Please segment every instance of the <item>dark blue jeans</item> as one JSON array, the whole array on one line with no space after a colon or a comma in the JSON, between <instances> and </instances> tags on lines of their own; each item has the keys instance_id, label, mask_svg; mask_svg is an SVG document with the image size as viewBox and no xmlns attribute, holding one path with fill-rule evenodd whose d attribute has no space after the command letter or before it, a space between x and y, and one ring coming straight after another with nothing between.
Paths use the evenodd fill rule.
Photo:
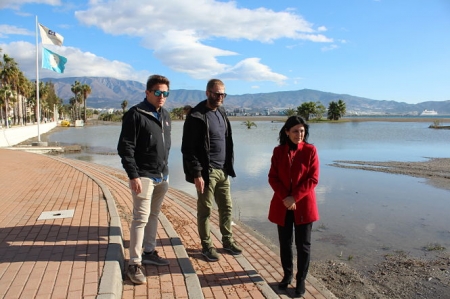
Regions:
<instances>
[{"instance_id":1,"label":"dark blue jeans","mask_svg":"<svg viewBox=\"0 0 450 299\"><path fill-rule=\"evenodd\" d=\"M278 232L280 247L280 254L281 262L285 276L293 276L293 249L292 249L294 234L294 228L295 230L295 241L297 252L297 270L296 281L305 280L308 272L310 260L311 239L312 223L297 225L294 224L294 211L288 210L287 209L285 222L285 226L278 225Z\"/></svg>"}]
</instances>

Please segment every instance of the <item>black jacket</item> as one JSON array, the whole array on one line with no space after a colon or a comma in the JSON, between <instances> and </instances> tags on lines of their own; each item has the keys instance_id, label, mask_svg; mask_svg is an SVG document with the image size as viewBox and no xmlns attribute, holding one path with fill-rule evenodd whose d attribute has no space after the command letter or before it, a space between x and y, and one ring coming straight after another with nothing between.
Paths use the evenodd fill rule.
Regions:
<instances>
[{"instance_id":1,"label":"black jacket","mask_svg":"<svg viewBox=\"0 0 450 299\"><path fill-rule=\"evenodd\" d=\"M162 178L169 174L168 163L168 158L171 145L171 120L168 111L163 108L160 108L161 122L151 113L153 107L144 100L144 101L130 108L124 115L122 123L122 129L117 148L123 166L129 178L132 179L139 177Z\"/></svg>"},{"instance_id":2,"label":"black jacket","mask_svg":"<svg viewBox=\"0 0 450 299\"><path fill-rule=\"evenodd\" d=\"M183 155L183 167L187 182L194 183L194 179L202 176L207 187L209 180L209 172L210 158L209 151L210 147L209 138L209 126L206 114L208 110L206 106L206 99L190 110L186 118L183 129L183 134L181 150ZM231 126L223 108L219 106L218 110L222 115L226 123L226 158L224 167L227 174L232 177L236 176L233 166L234 160L232 133Z\"/></svg>"}]
</instances>

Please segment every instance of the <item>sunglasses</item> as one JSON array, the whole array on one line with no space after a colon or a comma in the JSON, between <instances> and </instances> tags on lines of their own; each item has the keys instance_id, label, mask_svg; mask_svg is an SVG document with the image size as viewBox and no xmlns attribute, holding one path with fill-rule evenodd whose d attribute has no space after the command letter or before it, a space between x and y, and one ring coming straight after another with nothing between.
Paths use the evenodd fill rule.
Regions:
<instances>
[{"instance_id":1,"label":"sunglasses","mask_svg":"<svg viewBox=\"0 0 450 299\"><path fill-rule=\"evenodd\" d=\"M162 94L164 98L165 96L165 98L169 96L169 91L168 91L152 90L152 91L156 97L160 97Z\"/></svg>"},{"instance_id":2,"label":"sunglasses","mask_svg":"<svg viewBox=\"0 0 450 299\"><path fill-rule=\"evenodd\" d=\"M227 94L228 93L219 93L211 92L210 90L210 93L216 97L221 97L226 98Z\"/></svg>"}]
</instances>

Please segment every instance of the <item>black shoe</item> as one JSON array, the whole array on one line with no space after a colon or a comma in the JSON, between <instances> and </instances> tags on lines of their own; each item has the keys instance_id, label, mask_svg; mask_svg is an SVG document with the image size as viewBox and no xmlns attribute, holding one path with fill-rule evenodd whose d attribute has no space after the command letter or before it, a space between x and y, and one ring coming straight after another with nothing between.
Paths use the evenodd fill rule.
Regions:
<instances>
[{"instance_id":1,"label":"black shoe","mask_svg":"<svg viewBox=\"0 0 450 299\"><path fill-rule=\"evenodd\" d=\"M278 285L278 288L282 290L285 290L287 287L292 281L292 276L284 276L282 280Z\"/></svg>"},{"instance_id":2,"label":"black shoe","mask_svg":"<svg viewBox=\"0 0 450 299\"><path fill-rule=\"evenodd\" d=\"M234 243L227 243L229 244L224 244L223 249L227 251L232 255L238 255L242 254L242 249Z\"/></svg>"},{"instance_id":3,"label":"black shoe","mask_svg":"<svg viewBox=\"0 0 450 299\"><path fill-rule=\"evenodd\" d=\"M149 253L144 252L144 254L142 254L142 264L152 264L158 266L162 266L169 265L170 263L168 260L163 258L159 256L157 250L155 250Z\"/></svg>"},{"instance_id":4,"label":"black shoe","mask_svg":"<svg viewBox=\"0 0 450 299\"><path fill-rule=\"evenodd\" d=\"M296 287L295 290L295 294L300 297L302 297L305 293L305 280L299 280L301 281L297 281Z\"/></svg>"},{"instance_id":5,"label":"black shoe","mask_svg":"<svg viewBox=\"0 0 450 299\"><path fill-rule=\"evenodd\" d=\"M211 262L215 262L219 260L219 256L215 248L214 247L210 247L210 248L202 250L202 254L207 260Z\"/></svg>"}]
</instances>

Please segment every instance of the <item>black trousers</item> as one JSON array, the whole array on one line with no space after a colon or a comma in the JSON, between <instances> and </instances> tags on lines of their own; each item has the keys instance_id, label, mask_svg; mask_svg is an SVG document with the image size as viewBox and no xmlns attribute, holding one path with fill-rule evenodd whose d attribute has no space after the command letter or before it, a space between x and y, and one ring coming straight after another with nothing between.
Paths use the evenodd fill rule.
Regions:
<instances>
[{"instance_id":1,"label":"black trousers","mask_svg":"<svg viewBox=\"0 0 450 299\"><path fill-rule=\"evenodd\" d=\"M297 268L296 281L305 280L308 272L310 260L311 239L312 223L297 225L294 224L294 211L288 210L286 213L285 226L277 225L280 247L280 253L281 261L285 277L288 276L293 276L293 249L292 249L294 233L295 228L295 241L297 252Z\"/></svg>"}]
</instances>

